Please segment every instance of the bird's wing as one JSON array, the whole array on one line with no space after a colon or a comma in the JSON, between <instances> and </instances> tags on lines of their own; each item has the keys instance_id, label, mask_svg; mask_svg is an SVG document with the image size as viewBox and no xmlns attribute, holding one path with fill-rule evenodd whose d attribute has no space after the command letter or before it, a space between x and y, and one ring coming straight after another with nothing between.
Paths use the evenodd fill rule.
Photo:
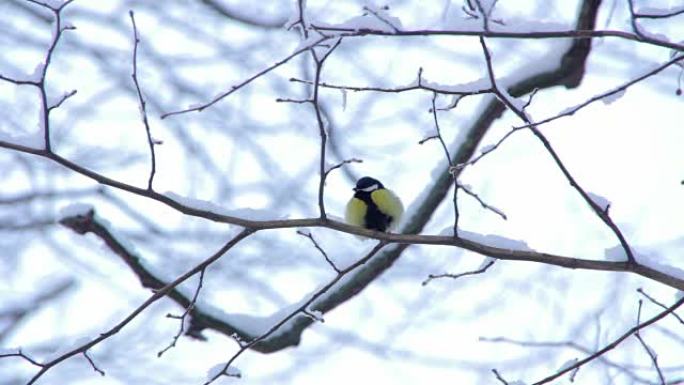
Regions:
<instances>
[{"instance_id":1,"label":"bird's wing","mask_svg":"<svg viewBox=\"0 0 684 385\"><path fill-rule=\"evenodd\" d=\"M346 207L345 218L346 222L352 225L359 226L363 227L365 223L365 218L367 207L365 203L361 200L356 197L351 198Z\"/></svg>"},{"instance_id":2,"label":"bird's wing","mask_svg":"<svg viewBox=\"0 0 684 385\"><path fill-rule=\"evenodd\" d=\"M390 229L394 228L399 221L404 211L403 205L400 199L391 191L387 189L379 189L371 192L371 198L381 212L392 217L392 220L390 224Z\"/></svg>"}]
</instances>

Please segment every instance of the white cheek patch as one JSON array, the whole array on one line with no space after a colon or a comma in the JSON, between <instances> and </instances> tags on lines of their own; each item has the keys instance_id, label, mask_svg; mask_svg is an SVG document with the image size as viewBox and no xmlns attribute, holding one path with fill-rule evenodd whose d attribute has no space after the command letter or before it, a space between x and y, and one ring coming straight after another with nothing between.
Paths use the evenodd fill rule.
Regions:
<instances>
[{"instance_id":1,"label":"white cheek patch","mask_svg":"<svg viewBox=\"0 0 684 385\"><path fill-rule=\"evenodd\" d=\"M374 184L366 188L360 189L358 190L366 192L371 192L377 190L379 188L378 184Z\"/></svg>"}]
</instances>

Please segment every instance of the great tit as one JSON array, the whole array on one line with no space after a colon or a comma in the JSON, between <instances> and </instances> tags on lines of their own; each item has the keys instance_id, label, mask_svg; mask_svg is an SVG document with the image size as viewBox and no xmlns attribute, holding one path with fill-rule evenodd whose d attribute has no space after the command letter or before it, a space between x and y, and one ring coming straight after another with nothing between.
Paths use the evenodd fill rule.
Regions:
<instances>
[{"instance_id":1,"label":"great tit","mask_svg":"<svg viewBox=\"0 0 684 385\"><path fill-rule=\"evenodd\" d=\"M404 210L402 203L398 197L390 190L385 188L381 182L371 177L364 177L359 179L353 189L355 193L348 203L346 207L345 219L349 224L363 227L367 229L375 230L385 232L394 229L399 221Z\"/></svg>"}]
</instances>

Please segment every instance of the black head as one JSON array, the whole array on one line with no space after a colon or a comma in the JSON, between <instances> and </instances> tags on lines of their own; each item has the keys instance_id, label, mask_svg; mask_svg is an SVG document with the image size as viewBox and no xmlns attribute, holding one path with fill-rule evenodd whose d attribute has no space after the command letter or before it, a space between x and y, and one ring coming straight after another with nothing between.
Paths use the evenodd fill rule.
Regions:
<instances>
[{"instance_id":1,"label":"black head","mask_svg":"<svg viewBox=\"0 0 684 385\"><path fill-rule=\"evenodd\" d=\"M383 184L379 181L373 178L365 176L361 178L357 181L356 185L352 190L359 192L365 192L369 193L377 189L384 188Z\"/></svg>"}]
</instances>

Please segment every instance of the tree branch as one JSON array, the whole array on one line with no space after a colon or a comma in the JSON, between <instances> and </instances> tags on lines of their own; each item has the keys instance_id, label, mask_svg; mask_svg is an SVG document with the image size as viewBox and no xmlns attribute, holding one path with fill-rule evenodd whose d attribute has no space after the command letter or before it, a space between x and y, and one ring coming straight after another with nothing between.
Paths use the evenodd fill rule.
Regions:
<instances>
[{"instance_id":1,"label":"tree branch","mask_svg":"<svg viewBox=\"0 0 684 385\"><path fill-rule=\"evenodd\" d=\"M324 32L338 33L338 36L349 37L377 36L396 37L425 36L466 36L509 39L552 39L556 38L587 39L613 37L680 51L684 51L684 44L672 42L667 40L648 37L641 37L637 34L618 30L599 30L587 29L544 31L479 31L464 29L441 30L425 29L391 31L366 28L357 28L327 26L312 24L311 28Z\"/></svg>"},{"instance_id":2,"label":"tree branch","mask_svg":"<svg viewBox=\"0 0 684 385\"><path fill-rule=\"evenodd\" d=\"M567 373L577 369L589 362L594 360L611 350L612 350L625 340L632 335L665 317L684 304L684 297L682 297L671 306L645 322L633 327L616 339L593 354L588 356L572 365L570 365L554 374L532 384L535 385L540 385L548 383Z\"/></svg>"},{"instance_id":3,"label":"tree branch","mask_svg":"<svg viewBox=\"0 0 684 385\"><path fill-rule=\"evenodd\" d=\"M145 128L150 154L151 167L149 176L147 189L151 191L156 169L155 142L152 137L149 123L147 115L146 105L137 76L137 56L140 39L134 17L134 12L130 9L129 14L133 30L134 46L132 64L133 71L131 76L135 86L137 96L142 120Z\"/></svg>"},{"instance_id":4,"label":"tree branch","mask_svg":"<svg viewBox=\"0 0 684 385\"><path fill-rule=\"evenodd\" d=\"M220 258L230 249L245 238L254 233L256 231L249 229L245 229L230 240L214 254L187 272L180 276L172 282L160 288L142 304L135 309L127 316L113 327L102 333L97 337L47 362L40 364L41 368L29 381L27 385L33 384L52 368L63 361L77 355L85 352L94 346L116 334L152 304L162 298L168 295L173 296L177 286L202 270ZM107 230L95 221L93 221L94 215L92 211L88 213L71 217L65 218L60 222L64 225L81 234L88 232L92 232L101 237L111 235ZM120 255L124 254L125 248L118 243L115 239L111 239L108 245L111 249L112 246L120 248Z\"/></svg>"},{"instance_id":5,"label":"tree branch","mask_svg":"<svg viewBox=\"0 0 684 385\"><path fill-rule=\"evenodd\" d=\"M492 60L484 38L480 36L480 41L485 59L490 80L495 93L502 102L523 121L528 124L531 131L541 142L571 186L575 189L594 212L615 235L620 243L626 255L628 263L636 263L635 258L632 250L622 232L609 215L607 209L602 207L592 199L582 186L578 183L562 161L548 140L537 127L531 124L531 120L525 111L514 104L506 90L499 88L494 72Z\"/></svg>"},{"instance_id":6,"label":"tree branch","mask_svg":"<svg viewBox=\"0 0 684 385\"><path fill-rule=\"evenodd\" d=\"M180 110L165 113L161 115L161 119L176 115L183 114L190 112L200 112L213 105L259 78L288 62L292 59L301 54L308 51L323 42L330 38L324 36L307 45L296 50L282 59L258 72L248 78L237 84L232 86L228 91L223 92L208 102L195 106Z\"/></svg>"}]
</instances>

